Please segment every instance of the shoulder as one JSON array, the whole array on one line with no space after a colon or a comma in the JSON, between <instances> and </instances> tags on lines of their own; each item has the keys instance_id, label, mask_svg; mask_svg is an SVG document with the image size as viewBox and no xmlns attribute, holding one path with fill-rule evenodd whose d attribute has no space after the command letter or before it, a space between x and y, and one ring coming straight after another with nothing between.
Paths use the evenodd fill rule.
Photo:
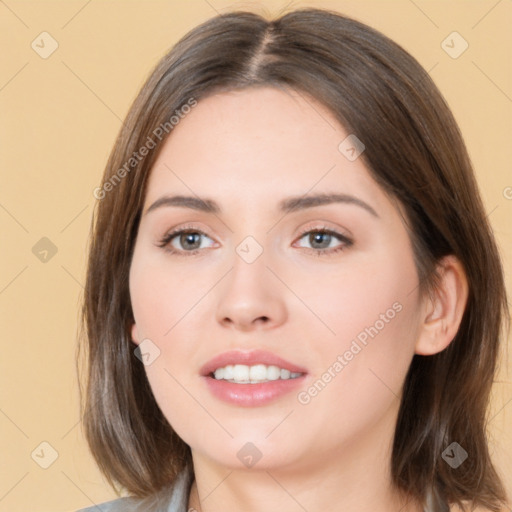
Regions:
<instances>
[{"instance_id":1,"label":"shoulder","mask_svg":"<svg viewBox=\"0 0 512 512\"><path fill-rule=\"evenodd\" d=\"M490 509L482 506L478 506L475 508L471 509L471 508L468 504L468 508L464 509L465 510L462 509L458 506L454 504L453 503L450 507L450 512L468 512L466 511L470 510L473 512L494 512ZM504 509L500 509L500 512L509 512L508 510Z\"/></svg>"},{"instance_id":2,"label":"shoulder","mask_svg":"<svg viewBox=\"0 0 512 512\"><path fill-rule=\"evenodd\" d=\"M164 511L169 512L176 512L186 509L192 480L192 474L184 470L178 477L174 484L167 487L155 494L145 498L127 497L123 497L99 504L78 510L75 512L160 512Z\"/></svg>"},{"instance_id":3,"label":"shoulder","mask_svg":"<svg viewBox=\"0 0 512 512\"><path fill-rule=\"evenodd\" d=\"M131 498L123 497L89 507L78 510L75 512L124 512L128 510L127 506L134 502Z\"/></svg>"}]
</instances>

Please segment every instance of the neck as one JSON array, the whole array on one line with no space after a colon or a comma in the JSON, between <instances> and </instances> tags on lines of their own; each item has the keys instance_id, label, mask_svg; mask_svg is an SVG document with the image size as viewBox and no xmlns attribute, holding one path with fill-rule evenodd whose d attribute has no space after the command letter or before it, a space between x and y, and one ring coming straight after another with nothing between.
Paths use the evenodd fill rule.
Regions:
<instances>
[{"instance_id":1,"label":"neck","mask_svg":"<svg viewBox=\"0 0 512 512\"><path fill-rule=\"evenodd\" d=\"M258 468L258 464L249 469L226 467L192 450L195 477L189 497L189 512L219 512L252 511L281 512L285 510L307 511L386 512L393 510L404 512L423 512L420 504L399 492L392 484L389 468L392 436L385 443L380 435L365 435L361 433L359 437L336 450L304 457L310 462Z\"/></svg>"}]
</instances>

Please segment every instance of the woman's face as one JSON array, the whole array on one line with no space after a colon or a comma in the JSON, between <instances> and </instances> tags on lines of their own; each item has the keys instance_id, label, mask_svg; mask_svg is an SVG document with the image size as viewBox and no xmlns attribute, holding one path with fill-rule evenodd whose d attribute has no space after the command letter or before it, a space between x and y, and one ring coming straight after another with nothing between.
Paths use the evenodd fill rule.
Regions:
<instances>
[{"instance_id":1,"label":"woman's face","mask_svg":"<svg viewBox=\"0 0 512 512\"><path fill-rule=\"evenodd\" d=\"M144 355L145 369L157 403L170 424L196 455L222 466L243 468L255 463L262 469L293 464L299 467L342 456L364 443L374 443L376 449L387 450L395 424L401 387L414 353L419 326L420 299L412 249L402 218L356 154L362 149L326 109L307 96L266 87L214 95L199 102L173 129L151 171L130 272L130 290L135 322L131 335ZM257 367L249 377L268 381L263 383L233 383L202 374L237 363L243 365L216 373L243 379L247 367ZM336 193L341 201L323 203L312 198ZM179 205L161 199L184 195L192 199ZM190 231L176 235L161 247L161 242L173 229ZM234 358L209 362L229 351L238 351ZM214 202L218 210L198 208L196 202L201 197L203 206ZM253 359L242 358L256 351L266 351L267 358L257 353ZM285 379L293 372L302 374L296 379Z\"/></svg>"}]
</instances>

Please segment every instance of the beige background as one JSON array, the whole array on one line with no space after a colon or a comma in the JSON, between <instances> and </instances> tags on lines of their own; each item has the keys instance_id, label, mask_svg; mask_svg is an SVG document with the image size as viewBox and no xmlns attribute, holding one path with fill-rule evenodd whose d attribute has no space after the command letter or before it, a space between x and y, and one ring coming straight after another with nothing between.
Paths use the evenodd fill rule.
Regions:
<instances>
[{"instance_id":1,"label":"beige background","mask_svg":"<svg viewBox=\"0 0 512 512\"><path fill-rule=\"evenodd\" d=\"M0 511L71 511L117 497L101 477L81 434L74 360L78 312L84 278L86 244L94 200L92 192L99 182L110 150L130 103L157 60L188 30L217 13L237 7L276 14L290 2L228 2L220 0L162 1L26 1L0 0L0 40L3 60L0 69L0 171L2 175L0 210L2 246L0 272L0 307L2 322L2 356L0 360ZM372 25L405 47L430 73L455 113L475 166L484 201L504 258L508 290L511 295L512 224L512 141L512 0L434 1L430 0L362 1L340 1L294 2L287 7L316 6L332 8ZM491 430L493 455L512 497L512 385L505 358L493 394ZM470 44L457 59L448 55L440 44L455 30ZM46 236L58 251L53 255L34 254L33 247ZM452 53L462 49L462 39L447 39ZM50 36L59 43L56 51L45 59L39 54L52 48ZM51 462L52 449L59 455L46 470L38 465ZM47 241L36 247L43 251Z\"/></svg>"}]
</instances>

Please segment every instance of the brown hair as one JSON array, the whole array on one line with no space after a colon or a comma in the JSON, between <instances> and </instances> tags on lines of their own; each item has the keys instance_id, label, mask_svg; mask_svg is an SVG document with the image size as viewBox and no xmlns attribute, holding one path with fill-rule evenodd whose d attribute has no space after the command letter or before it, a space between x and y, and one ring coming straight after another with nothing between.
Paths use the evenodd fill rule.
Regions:
<instances>
[{"instance_id":1,"label":"brown hair","mask_svg":"<svg viewBox=\"0 0 512 512\"><path fill-rule=\"evenodd\" d=\"M147 497L172 484L181 470L191 471L191 448L173 431L154 399L142 363L135 355L129 329L134 321L130 300L128 277L149 171L172 128L171 117L186 111L184 107L218 92L264 85L295 90L314 98L329 109L349 133L354 133L366 145L362 157L375 181L402 207L407 219L422 291L431 291L436 284L436 264L443 255L454 254L463 264L469 284L468 300L458 333L447 348L434 356L414 356L405 381L392 452L391 469L394 484L424 505L430 493L433 511L445 510L453 502L464 508L463 500L498 512L508 497L489 456L486 433L488 402L499 355L501 328L510 323L501 260L476 184L468 154L454 117L428 74L411 55L381 33L361 23L326 9L302 8L269 20L252 12L236 11L213 17L190 31L163 57L144 84L127 115L108 160L93 219L82 316L81 350L87 351L85 392L80 390L86 439L101 470L113 487L120 485L137 497ZM460 444L470 456L455 470L440 457L453 440ZM155 139L159 139L153 150L138 151Z\"/></svg>"}]
</instances>

